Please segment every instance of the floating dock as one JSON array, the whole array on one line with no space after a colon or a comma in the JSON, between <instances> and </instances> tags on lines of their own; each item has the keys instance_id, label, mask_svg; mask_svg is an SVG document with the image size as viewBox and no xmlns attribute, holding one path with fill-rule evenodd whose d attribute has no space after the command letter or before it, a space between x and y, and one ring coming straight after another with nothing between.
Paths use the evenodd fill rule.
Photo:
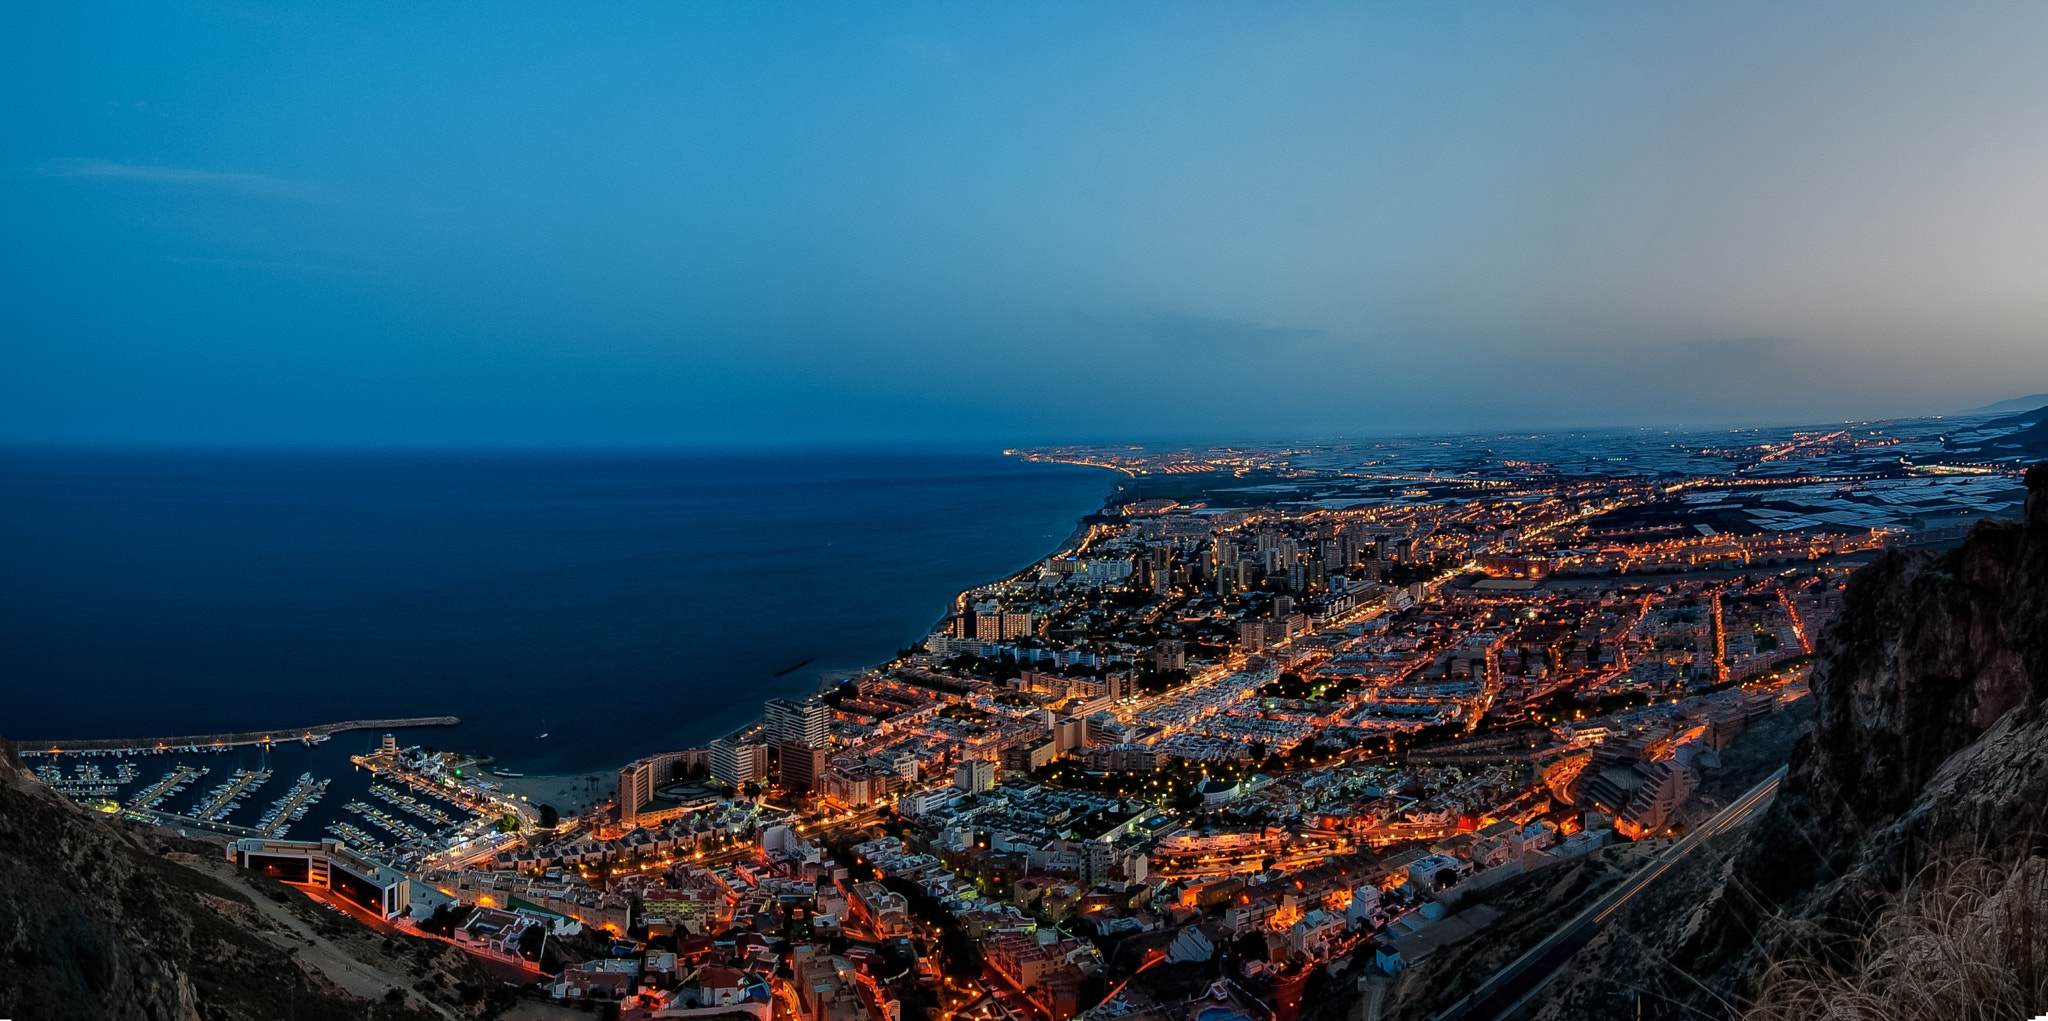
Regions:
<instances>
[{"instance_id":1,"label":"floating dock","mask_svg":"<svg viewBox=\"0 0 2048 1021\"><path fill-rule=\"evenodd\" d=\"M331 781L327 780L315 780L310 773L304 773L298 780L292 789L274 803L259 822L257 828L265 837L283 837L289 829L290 824L303 818L310 806L320 800Z\"/></svg>"},{"instance_id":2,"label":"floating dock","mask_svg":"<svg viewBox=\"0 0 2048 1021\"><path fill-rule=\"evenodd\" d=\"M210 771L205 767L180 766L171 770L129 802L129 808L139 810L154 809L173 794L180 792L189 784Z\"/></svg>"},{"instance_id":3,"label":"floating dock","mask_svg":"<svg viewBox=\"0 0 2048 1021\"><path fill-rule=\"evenodd\" d=\"M412 814L436 823L444 827L456 825L457 820L448 814L424 802L382 784L373 784L369 788L372 794L387 802Z\"/></svg>"},{"instance_id":4,"label":"floating dock","mask_svg":"<svg viewBox=\"0 0 2048 1021\"><path fill-rule=\"evenodd\" d=\"M236 770L229 782L221 785L212 791L198 803L190 814L194 818L208 822L220 822L239 807L242 801L247 795L267 782L273 774L268 770Z\"/></svg>"},{"instance_id":5,"label":"floating dock","mask_svg":"<svg viewBox=\"0 0 2048 1021\"><path fill-rule=\"evenodd\" d=\"M118 793L121 787L135 780L139 772L133 763L124 761L119 763L111 775L95 763L79 763L68 775L55 763L47 762L35 768L35 774L45 785L74 798L108 798Z\"/></svg>"},{"instance_id":6,"label":"floating dock","mask_svg":"<svg viewBox=\"0 0 2048 1021\"><path fill-rule=\"evenodd\" d=\"M389 856L392 850L387 844L356 827L345 822L330 823L326 828L329 832L340 838L347 847L360 853L372 853L382 856Z\"/></svg>"},{"instance_id":7,"label":"floating dock","mask_svg":"<svg viewBox=\"0 0 2048 1021\"><path fill-rule=\"evenodd\" d=\"M368 820L408 842L428 843L433 839L431 834L367 803L357 800L344 805L344 810L362 815Z\"/></svg>"}]
</instances>

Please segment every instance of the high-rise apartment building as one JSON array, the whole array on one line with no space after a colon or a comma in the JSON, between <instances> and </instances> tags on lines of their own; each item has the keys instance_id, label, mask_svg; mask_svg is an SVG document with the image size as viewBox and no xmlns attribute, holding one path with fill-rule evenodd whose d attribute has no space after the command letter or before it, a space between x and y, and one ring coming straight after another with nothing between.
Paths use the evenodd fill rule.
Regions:
<instances>
[{"instance_id":1,"label":"high-rise apartment building","mask_svg":"<svg viewBox=\"0 0 2048 1021\"><path fill-rule=\"evenodd\" d=\"M991 789L995 786L996 763L985 759L972 759L961 763L955 770L954 781L955 787L968 793L980 793Z\"/></svg>"},{"instance_id":2,"label":"high-rise apartment building","mask_svg":"<svg viewBox=\"0 0 2048 1021\"><path fill-rule=\"evenodd\" d=\"M1002 640L1002 615L998 613L987 613L977 612L973 617L973 632L972 637L979 641L992 642Z\"/></svg>"},{"instance_id":3,"label":"high-rise apartment building","mask_svg":"<svg viewBox=\"0 0 2048 1021\"><path fill-rule=\"evenodd\" d=\"M1213 540L1213 561L1218 568L1237 565L1239 559L1239 551L1234 541L1226 537L1218 537Z\"/></svg>"},{"instance_id":4,"label":"high-rise apartment building","mask_svg":"<svg viewBox=\"0 0 2048 1021\"><path fill-rule=\"evenodd\" d=\"M656 767L652 761L643 759L620 769L618 773L619 790L618 799L622 827L630 828L635 825L638 810L653 800L656 784Z\"/></svg>"},{"instance_id":5,"label":"high-rise apartment building","mask_svg":"<svg viewBox=\"0 0 2048 1021\"><path fill-rule=\"evenodd\" d=\"M1151 548L1149 552L1149 579L1152 592L1158 595L1166 595L1170 593L1172 581L1172 546L1158 545Z\"/></svg>"},{"instance_id":6,"label":"high-rise apartment building","mask_svg":"<svg viewBox=\"0 0 2048 1021\"><path fill-rule=\"evenodd\" d=\"M832 708L816 696L799 699L779 698L764 702L764 718L766 731L771 743L778 744L798 743L814 747L826 747L830 742L830 726Z\"/></svg>"},{"instance_id":7,"label":"high-rise apartment building","mask_svg":"<svg viewBox=\"0 0 2048 1021\"><path fill-rule=\"evenodd\" d=\"M1161 672L1169 672L1184 669L1186 661L1186 642L1179 639L1166 639L1159 642L1154 649L1154 668Z\"/></svg>"},{"instance_id":8,"label":"high-rise apartment building","mask_svg":"<svg viewBox=\"0 0 2048 1021\"><path fill-rule=\"evenodd\" d=\"M1265 648L1268 640L1265 621L1249 620L1240 622L1239 629L1239 643L1241 648L1249 653Z\"/></svg>"},{"instance_id":9,"label":"high-rise apartment building","mask_svg":"<svg viewBox=\"0 0 2048 1021\"><path fill-rule=\"evenodd\" d=\"M728 738L722 738L711 743L709 768L713 777L736 788L767 778L767 749L766 745L741 743Z\"/></svg>"},{"instance_id":10,"label":"high-rise apartment building","mask_svg":"<svg viewBox=\"0 0 2048 1021\"><path fill-rule=\"evenodd\" d=\"M652 802L659 787L677 776L684 768L701 768L705 763L705 752L702 748L654 754L629 764L618 771L620 821L626 829L636 825L640 812Z\"/></svg>"},{"instance_id":11,"label":"high-rise apartment building","mask_svg":"<svg viewBox=\"0 0 2048 1021\"><path fill-rule=\"evenodd\" d=\"M815 789L828 764L829 750L799 742L783 742L777 747L778 779L782 786L792 791L803 792Z\"/></svg>"}]
</instances>

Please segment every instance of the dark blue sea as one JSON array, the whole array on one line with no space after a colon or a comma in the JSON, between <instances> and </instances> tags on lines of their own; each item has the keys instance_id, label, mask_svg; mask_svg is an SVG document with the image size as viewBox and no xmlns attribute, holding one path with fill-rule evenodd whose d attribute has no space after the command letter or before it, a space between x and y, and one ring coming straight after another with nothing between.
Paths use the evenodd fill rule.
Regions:
<instances>
[{"instance_id":1,"label":"dark blue sea","mask_svg":"<svg viewBox=\"0 0 2048 1021\"><path fill-rule=\"evenodd\" d=\"M1054 549L1113 489L1114 476L1088 469L1016 462L993 454L858 452L710 455L15 452L0 454L0 731L11 738L140 737L288 727L356 718L454 714L463 726L408 737L499 757L502 767L537 774L607 769L650 751L699 744L757 715L762 699L811 690L825 672L870 666L926 633L959 590L1011 573ZM361 744L372 735L342 734L333 744Z\"/></svg>"}]
</instances>

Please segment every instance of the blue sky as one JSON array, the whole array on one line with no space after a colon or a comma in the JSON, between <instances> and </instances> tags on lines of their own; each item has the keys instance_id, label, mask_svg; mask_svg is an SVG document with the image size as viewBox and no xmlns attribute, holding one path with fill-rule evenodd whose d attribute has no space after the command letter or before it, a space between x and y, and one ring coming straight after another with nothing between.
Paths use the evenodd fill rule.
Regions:
<instances>
[{"instance_id":1,"label":"blue sky","mask_svg":"<svg viewBox=\"0 0 2048 1021\"><path fill-rule=\"evenodd\" d=\"M2048 388L2048 60L2048 7L1860 4L808 5L673 2L635 5L12 5L0 18L7 131L0 133L0 442L500 446L1203 439L1603 425L1783 422L1937 413Z\"/></svg>"}]
</instances>

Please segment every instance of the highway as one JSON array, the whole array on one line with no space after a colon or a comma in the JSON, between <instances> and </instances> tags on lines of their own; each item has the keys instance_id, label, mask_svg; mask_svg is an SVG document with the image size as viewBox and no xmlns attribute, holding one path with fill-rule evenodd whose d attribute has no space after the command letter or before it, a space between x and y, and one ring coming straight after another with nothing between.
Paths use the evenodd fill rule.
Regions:
<instances>
[{"instance_id":1,"label":"highway","mask_svg":"<svg viewBox=\"0 0 2048 1021\"><path fill-rule=\"evenodd\" d=\"M1784 766L1707 821L1651 858L1650 862L1570 920L1565 925L1492 976L1471 993L1437 1015L1435 1021L1500 1021L1511 1016L1546 986L1568 960L1595 937L1601 927L1658 878L1703 843L1746 822L1774 796L1787 770Z\"/></svg>"}]
</instances>

